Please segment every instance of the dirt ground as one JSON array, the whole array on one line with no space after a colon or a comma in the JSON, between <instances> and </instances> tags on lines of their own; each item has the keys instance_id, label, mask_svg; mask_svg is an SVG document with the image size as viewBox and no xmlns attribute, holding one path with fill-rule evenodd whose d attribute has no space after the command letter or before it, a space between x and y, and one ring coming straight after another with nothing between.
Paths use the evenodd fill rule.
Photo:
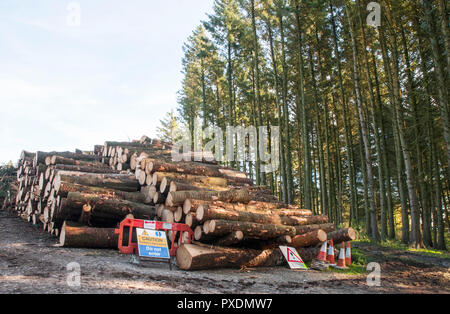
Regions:
<instances>
[{"instance_id":1,"label":"dirt ground","mask_svg":"<svg viewBox=\"0 0 450 314\"><path fill-rule=\"evenodd\" d=\"M366 276L338 274L328 272L306 271L292 271L284 267L243 270L225 270L194 272L187 272L176 269L170 271L168 265L156 263L143 267L132 264L129 256L123 256L112 250L67 249L59 247L55 238L8 212L0 211L0 293L76 293L87 294L98 293L117 294L154 293L177 294L205 293L220 294L246 294L251 293L264 294L359 293L450 293L450 261L448 260L371 246L359 246L369 254L369 262L380 262L382 275L380 287L368 287ZM70 273L67 269L67 264L77 262L81 268L81 287L68 287L67 280Z\"/></svg>"}]
</instances>

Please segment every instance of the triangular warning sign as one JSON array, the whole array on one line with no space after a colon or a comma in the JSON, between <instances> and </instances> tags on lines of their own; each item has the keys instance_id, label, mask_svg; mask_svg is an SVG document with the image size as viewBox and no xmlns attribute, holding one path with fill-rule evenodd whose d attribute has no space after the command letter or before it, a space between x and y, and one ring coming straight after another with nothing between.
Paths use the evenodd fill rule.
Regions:
<instances>
[{"instance_id":1,"label":"triangular warning sign","mask_svg":"<svg viewBox=\"0 0 450 314\"><path fill-rule=\"evenodd\" d=\"M287 248L287 258L288 262L299 263L303 264L304 263L298 255L294 252L291 249Z\"/></svg>"},{"instance_id":2,"label":"triangular warning sign","mask_svg":"<svg viewBox=\"0 0 450 314\"><path fill-rule=\"evenodd\" d=\"M144 230L142 234L142 236L148 236L148 233Z\"/></svg>"}]
</instances>

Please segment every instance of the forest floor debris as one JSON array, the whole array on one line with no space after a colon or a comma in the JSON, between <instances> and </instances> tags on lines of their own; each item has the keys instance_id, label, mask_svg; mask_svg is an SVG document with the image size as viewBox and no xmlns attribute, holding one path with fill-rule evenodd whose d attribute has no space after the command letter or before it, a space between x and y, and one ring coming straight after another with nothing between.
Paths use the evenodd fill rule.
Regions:
<instances>
[{"instance_id":1,"label":"forest floor debris","mask_svg":"<svg viewBox=\"0 0 450 314\"><path fill-rule=\"evenodd\" d=\"M366 253L367 261L380 263L382 271L381 287L368 287L366 280L368 274L350 275L344 273L311 271L303 272L295 272L283 267L254 269L248 269L243 271L223 270L188 272L178 270L170 271L166 264L154 264L154 268L143 268L130 264L130 256L122 256L116 251L110 250L71 249L58 247L57 240L7 211L0 211L0 293L123 293L127 294L142 293L236 293L278 293L283 294L296 293L450 293L450 261L444 258L423 256L419 254L376 246L365 243L357 243L357 249ZM81 265L81 288L72 288L67 285L67 265L73 261Z\"/></svg>"}]
</instances>

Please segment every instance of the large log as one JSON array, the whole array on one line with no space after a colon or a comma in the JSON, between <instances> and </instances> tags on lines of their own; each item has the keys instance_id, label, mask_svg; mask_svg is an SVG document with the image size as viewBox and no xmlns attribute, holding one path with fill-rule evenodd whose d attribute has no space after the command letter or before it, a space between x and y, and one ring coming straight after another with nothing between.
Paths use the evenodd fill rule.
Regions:
<instances>
[{"instance_id":1,"label":"large log","mask_svg":"<svg viewBox=\"0 0 450 314\"><path fill-rule=\"evenodd\" d=\"M219 220L206 221L204 225L208 225L207 232L208 235L223 236L233 232L239 230L243 232L246 238L251 239L259 239L263 240L272 239L287 235L294 236L296 231L294 227L288 226L275 225L267 224L260 224L256 223L235 221Z\"/></svg>"},{"instance_id":2,"label":"large log","mask_svg":"<svg viewBox=\"0 0 450 314\"><path fill-rule=\"evenodd\" d=\"M287 205L282 203L271 203L250 201L248 204L238 203L232 203L217 201L208 201L191 199L187 199L183 205L183 209L186 214L197 209L201 205L210 205L228 209L231 210L244 211L258 213L271 214L275 214L281 216L312 216L313 212L309 210L299 209L294 209L295 207L291 205Z\"/></svg>"},{"instance_id":3,"label":"large log","mask_svg":"<svg viewBox=\"0 0 450 314\"><path fill-rule=\"evenodd\" d=\"M311 232L317 230L321 229L327 233L335 231L335 226L333 223L330 223L326 224L309 225L301 226L295 226L296 230L296 235L300 235Z\"/></svg>"},{"instance_id":4,"label":"large log","mask_svg":"<svg viewBox=\"0 0 450 314\"><path fill-rule=\"evenodd\" d=\"M228 190L227 188L217 187L203 186L199 184L191 184L178 181L167 181L163 180L160 187L161 193L183 191L224 191Z\"/></svg>"},{"instance_id":5,"label":"large log","mask_svg":"<svg viewBox=\"0 0 450 314\"><path fill-rule=\"evenodd\" d=\"M153 172L172 172L193 175L212 177L220 177L228 179L232 181L237 180L241 185L243 182L248 182L248 184L252 184L254 182L250 179L248 179L245 173L230 169L223 168L213 165L208 165L199 163L191 162L179 162L175 163L171 162L166 162L159 160L154 159L150 161L152 163L151 167Z\"/></svg>"},{"instance_id":6,"label":"large log","mask_svg":"<svg viewBox=\"0 0 450 314\"><path fill-rule=\"evenodd\" d=\"M218 177L210 177L190 175L177 173L155 172L154 175L161 178L161 182L164 182L164 178L167 182L165 183L175 182L188 185L196 186L200 188L213 190L218 187L226 188L228 185L227 179Z\"/></svg>"},{"instance_id":7,"label":"large log","mask_svg":"<svg viewBox=\"0 0 450 314\"><path fill-rule=\"evenodd\" d=\"M133 214L134 217L138 219L153 219L156 214L156 210L155 207L147 205L108 197L89 194L85 194L74 192L69 193L67 198L68 206L71 208L78 208L82 209L86 212L90 212L90 216L101 217L121 221L129 214ZM85 207L88 206L89 210Z\"/></svg>"},{"instance_id":8,"label":"large log","mask_svg":"<svg viewBox=\"0 0 450 314\"><path fill-rule=\"evenodd\" d=\"M55 155L51 156L46 157L46 164L47 166L60 164L58 165L65 165L80 166L96 168L107 168L109 167L105 165L100 162L96 161L96 162L80 160L70 158L66 158L61 156ZM86 155L81 155L84 156Z\"/></svg>"},{"instance_id":9,"label":"large log","mask_svg":"<svg viewBox=\"0 0 450 314\"><path fill-rule=\"evenodd\" d=\"M279 202L267 202L257 201L251 200L247 206L250 208L251 207L256 208L259 210L267 211L268 210L288 209L293 210L297 210L301 209L298 206L294 205L290 205L285 203ZM311 212L312 215L312 211L308 210L305 210L305 212Z\"/></svg>"},{"instance_id":10,"label":"large log","mask_svg":"<svg viewBox=\"0 0 450 314\"><path fill-rule=\"evenodd\" d=\"M220 201L237 203L241 202L244 203L248 203L251 199L249 194L247 190L243 189L234 189L232 190L219 192L215 191L191 191L169 192L166 201L166 206L176 206L183 205L186 199L195 199L211 201Z\"/></svg>"},{"instance_id":11,"label":"large log","mask_svg":"<svg viewBox=\"0 0 450 314\"><path fill-rule=\"evenodd\" d=\"M340 244L343 242L354 241L356 238L356 233L354 229L352 228L346 228L340 230L329 233L328 234L328 238L329 240L333 240L335 246L336 245Z\"/></svg>"},{"instance_id":12,"label":"large log","mask_svg":"<svg viewBox=\"0 0 450 314\"><path fill-rule=\"evenodd\" d=\"M102 174L119 174L120 172L121 171L111 169L111 168L105 165L105 167L96 167L80 165L71 165L57 164L53 166L52 165L52 169L57 170L75 172L95 173Z\"/></svg>"},{"instance_id":13,"label":"large log","mask_svg":"<svg viewBox=\"0 0 450 314\"><path fill-rule=\"evenodd\" d=\"M148 204L151 202L147 202L145 194L138 192L127 192L118 190L101 188L75 184L62 181L60 184L59 190L55 191L57 195L66 198L70 192L78 192L88 194L94 194L99 196L103 196L107 197L120 199L138 203L144 203Z\"/></svg>"},{"instance_id":14,"label":"large log","mask_svg":"<svg viewBox=\"0 0 450 314\"><path fill-rule=\"evenodd\" d=\"M317 223L328 222L328 218L325 216L307 216L303 217L291 216L280 216L276 214L263 214L232 210L212 205L200 205L196 211L196 217L199 222L217 219L257 223L262 224L269 224L293 226L315 224Z\"/></svg>"},{"instance_id":15,"label":"large log","mask_svg":"<svg viewBox=\"0 0 450 314\"><path fill-rule=\"evenodd\" d=\"M267 267L284 265L285 261L280 249L272 249L263 251L257 250L242 249L218 247L204 246L192 244L183 244L177 251L177 263L180 269L185 270L202 270L222 268L234 268L239 269L243 267Z\"/></svg>"},{"instance_id":16,"label":"large log","mask_svg":"<svg viewBox=\"0 0 450 314\"><path fill-rule=\"evenodd\" d=\"M114 174L98 174L75 172L65 172L63 171L58 173L54 180L53 185L55 189L59 190L59 185L61 181L82 185L119 190L129 192L134 192L138 191L139 186L137 180L134 179L133 176L128 175Z\"/></svg>"},{"instance_id":17,"label":"large log","mask_svg":"<svg viewBox=\"0 0 450 314\"><path fill-rule=\"evenodd\" d=\"M34 158L34 164L32 165L36 166L41 163L41 164L45 164L46 162L46 158L49 157L56 155L61 157L75 159L85 161L100 161L99 157L94 155L81 154L70 152L37 152Z\"/></svg>"},{"instance_id":18,"label":"large log","mask_svg":"<svg viewBox=\"0 0 450 314\"><path fill-rule=\"evenodd\" d=\"M196 219L194 214L190 213L185 217L185 224L189 226L192 230L193 229L197 226L198 223Z\"/></svg>"},{"instance_id":19,"label":"large log","mask_svg":"<svg viewBox=\"0 0 450 314\"><path fill-rule=\"evenodd\" d=\"M115 229L111 228L93 228L84 226L71 222L64 222L60 234L60 243L63 247L82 248L112 249L118 249L118 235L115 234Z\"/></svg>"},{"instance_id":20,"label":"large log","mask_svg":"<svg viewBox=\"0 0 450 314\"><path fill-rule=\"evenodd\" d=\"M292 241L291 245L296 248L301 247L307 247L314 246L320 243L327 241L327 233L324 231L320 229L301 235L298 235L293 238Z\"/></svg>"}]
</instances>

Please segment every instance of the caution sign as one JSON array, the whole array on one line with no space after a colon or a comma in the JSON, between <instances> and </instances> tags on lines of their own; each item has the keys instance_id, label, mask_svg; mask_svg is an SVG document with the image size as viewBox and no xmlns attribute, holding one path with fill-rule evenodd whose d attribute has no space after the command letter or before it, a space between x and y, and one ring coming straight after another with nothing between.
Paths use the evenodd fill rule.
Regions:
<instances>
[{"instance_id":1,"label":"caution sign","mask_svg":"<svg viewBox=\"0 0 450 314\"><path fill-rule=\"evenodd\" d=\"M295 248L288 247L284 246L280 246L280 248L289 265L291 269L295 269L308 270L308 269Z\"/></svg>"},{"instance_id":2,"label":"caution sign","mask_svg":"<svg viewBox=\"0 0 450 314\"><path fill-rule=\"evenodd\" d=\"M145 229L136 229L138 242L139 254L140 257L170 259L166 233L162 231L153 230Z\"/></svg>"}]
</instances>

